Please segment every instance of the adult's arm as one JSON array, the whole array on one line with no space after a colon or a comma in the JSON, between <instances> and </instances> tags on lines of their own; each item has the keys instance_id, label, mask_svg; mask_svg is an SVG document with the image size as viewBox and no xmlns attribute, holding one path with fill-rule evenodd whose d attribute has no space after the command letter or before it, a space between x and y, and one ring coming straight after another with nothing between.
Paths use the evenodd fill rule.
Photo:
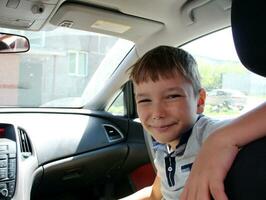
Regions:
<instances>
[{"instance_id":1,"label":"adult's arm","mask_svg":"<svg viewBox=\"0 0 266 200\"><path fill-rule=\"evenodd\" d=\"M206 139L194 163L190 174L180 198L180 200L210 200L212 196L216 200L228 200L228 199L224 191L224 180L240 148L249 143L266 135L266 124L265 120L266 116L266 102L256 108L235 119L228 124L218 129Z\"/></svg>"}]
</instances>

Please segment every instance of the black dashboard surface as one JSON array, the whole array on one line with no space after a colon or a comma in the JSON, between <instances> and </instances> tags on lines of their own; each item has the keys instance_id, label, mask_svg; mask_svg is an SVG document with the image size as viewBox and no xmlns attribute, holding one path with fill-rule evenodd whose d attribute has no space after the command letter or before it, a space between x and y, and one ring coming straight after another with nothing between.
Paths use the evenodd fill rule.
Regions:
<instances>
[{"instance_id":1,"label":"black dashboard surface","mask_svg":"<svg viewBox=\"0 0 266 200\"><path fill-rule=\"evenodd\" d=\"M116 124L112 123L108 120L103 118L84 114L48 113L0 113L0 123L6 123L13 124L20 128L24 129L28 135L33 146L33 150L37 157L39 166L49 162L68 157L77 155L111 145L112 144L107 135L104 125L109 125L116 128L121 134L125 133L127 128L126 126L118 128ZM122 135L121 141L124 136Z\"/></svg>"}]
</instances>

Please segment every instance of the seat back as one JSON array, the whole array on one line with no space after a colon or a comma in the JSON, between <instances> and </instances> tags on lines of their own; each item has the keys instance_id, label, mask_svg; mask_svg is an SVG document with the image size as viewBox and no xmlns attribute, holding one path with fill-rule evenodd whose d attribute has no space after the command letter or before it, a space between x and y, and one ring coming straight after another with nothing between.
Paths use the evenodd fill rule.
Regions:
<instances>
[{"instance_id":1,"label":"seat back","mask_svg":"<svg viewBox=\"0 0 266 200\"><path fill-rule=\"evenodd\" d=\"M266 138L262 138L247 145L240 151L229 172L225 181L225 189L229 199L232 200L266 200L266 142Z\"/></svg>"},{"instance_id":2,"label":"seat back","mask_svg":"<svg viewBox=\"0 0 266 200\"><path fill-rule=\"evenodd\" d=\"M264 26L266 18L266 14L264 10L266 6L266 2L263 0L255 0L251 1L245 0L233 0L231 12L231 23L233 36L236 50L243 65L250 70L265 77L266 73L266 30ZM266 200L266 138L262 138L247 145L241 149L228 174L225 181L225 189L229 199L232 200Z\"/></svg>"},{"instance_id":3,"label":"seat back","mask_svg":"<svg viewBox=\"0 0 266 200\"><path fill-rule=\"evenodd\" d=\"M243 65L251 71L260 75L266 76L266 31L265 27L266 13L265 14L266 2L263 0L252 0L254 1L246 0L233 0L232 4L231 13L231 21L232 31L235 47L239 58Z\"/></svg>"}]
</instances>

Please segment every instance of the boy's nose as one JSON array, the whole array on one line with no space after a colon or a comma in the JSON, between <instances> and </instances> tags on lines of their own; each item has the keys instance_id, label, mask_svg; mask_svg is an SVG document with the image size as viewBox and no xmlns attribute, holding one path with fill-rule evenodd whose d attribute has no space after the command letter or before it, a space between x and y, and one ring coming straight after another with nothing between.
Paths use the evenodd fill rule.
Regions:
<instances>
[{"instance_id":1,"label":"boy's nose","mask_svg":"<svg viewBox=\"0 0 266 200\"><path fill-rule=\"evenodd\" d=\"M165 117L165 109L163 105L159 103L157 104L155 104L152 109L152 119L153 119L157 120Z\"/></svg>"}]
</instances>

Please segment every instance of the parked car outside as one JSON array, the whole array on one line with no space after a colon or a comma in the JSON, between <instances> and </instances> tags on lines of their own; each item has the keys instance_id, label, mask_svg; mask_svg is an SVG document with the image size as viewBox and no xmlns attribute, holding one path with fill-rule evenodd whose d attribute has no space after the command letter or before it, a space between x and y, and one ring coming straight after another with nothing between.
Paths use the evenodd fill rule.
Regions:
<instances>
[{"instance_id":1,"label":"parked car outside","mask_svg":"<svg viewBox=\"0 0 266 200\"><path fill-rule=\"evenodd\" d=\"M240 111L243 110L247 102L247 96L243 93L239 91L231 89L215 89L207 93L207 100L206 104L212 106L212 110L215 111L219 112L222 109L236 109Z\"/></svg>"}]
</instances>

